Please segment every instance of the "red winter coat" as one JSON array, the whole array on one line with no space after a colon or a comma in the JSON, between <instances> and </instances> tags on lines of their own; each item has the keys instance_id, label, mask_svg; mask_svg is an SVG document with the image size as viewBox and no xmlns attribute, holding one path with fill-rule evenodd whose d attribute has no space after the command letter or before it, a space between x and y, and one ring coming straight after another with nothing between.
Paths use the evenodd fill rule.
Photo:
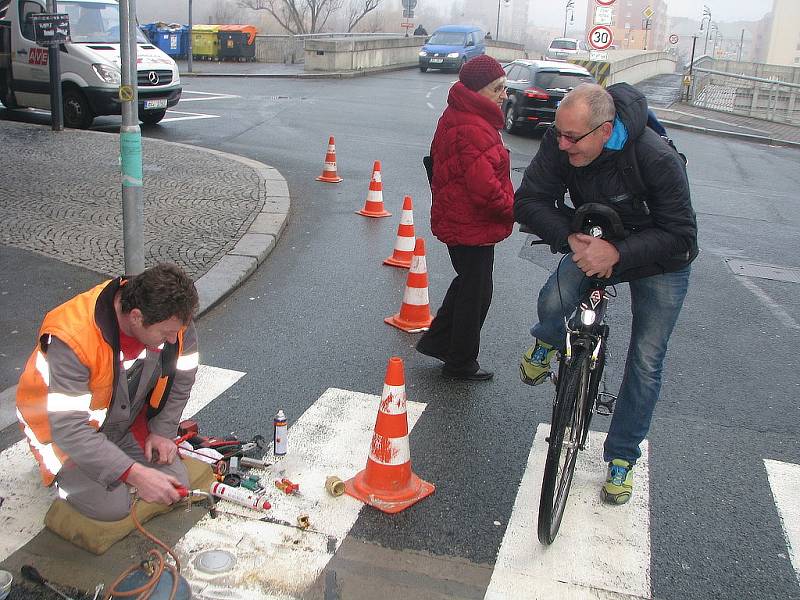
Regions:
<instances>
[{"instance_id":1,"label":"red winter coat","mask_svg":"<svg viewBox=\"0 0 800 600\"><path fill-rule=\"evenodd\" d=\"M503 125L503 116L498 106L490 100L457 82L450 90L447 107L439 121L431 147L433 162L431 228L434 235L445 244L473 246L492 244L504 239L512 233L514 191L510 176L510 158L498 131Z\"/></svg>"}]
</instances>

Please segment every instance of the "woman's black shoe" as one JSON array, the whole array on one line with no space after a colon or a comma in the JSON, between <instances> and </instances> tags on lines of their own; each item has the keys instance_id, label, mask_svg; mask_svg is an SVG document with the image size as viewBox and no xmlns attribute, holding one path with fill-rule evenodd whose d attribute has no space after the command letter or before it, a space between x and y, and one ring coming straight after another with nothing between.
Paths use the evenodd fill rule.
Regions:
<instances>
[{"instance_id":1,"label":"woman's black shoe","mask_svg":"<svg viewBox=\"0 0 800 600\"><path fill-rule=\"evenodd\" d=\"M493 378L494 373L480 368L476 371L471 373L466 373L462 371L454 371L450 370L446 367L442 367L442 375L447 378L452 379L468 381L486 381Z\"/></svg>"}]
</instances>

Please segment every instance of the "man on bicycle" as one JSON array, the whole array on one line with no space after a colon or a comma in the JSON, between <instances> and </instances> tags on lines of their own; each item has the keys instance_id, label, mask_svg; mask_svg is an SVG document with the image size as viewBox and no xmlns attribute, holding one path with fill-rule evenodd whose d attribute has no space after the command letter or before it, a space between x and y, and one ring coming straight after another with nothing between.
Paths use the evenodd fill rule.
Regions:
<instances>
[{"instance_id":1,"label":"man on bicycle","mask_svg":"<svg viewBox=\"0 0 800 600\"><path fill-rule=\"evenodd\" d=\"M616 407L604 446L604 460L609 463L608 476L603 488L603 498L611 504L625 504L632 494L632 467L641 455L639 444L646 437L661 384L663 360L688 287L691 263L698 254L696 217L692 207L684 160L668 142L647 126L648 109L645 97L629 84L615 84L606 89L596 84L583 84L566 95L556 111L555 125L545 133L539 151L528 167L515 197L515 220L527 226L552 247L552 252L568 254L538 294L538 322L530 329L537 342L524 353L520 368L522 381L533 386L549 379L553 357L564 348L566 332L564 318L573 312L591 277L609 278L610 283L630 282L632 325L630 344ZM627 232L625 239L611 242L569 230L573 209L563 203L566 191L574 207L591 202L609 205L617 211Z\"/></svg>"}]
</instances>

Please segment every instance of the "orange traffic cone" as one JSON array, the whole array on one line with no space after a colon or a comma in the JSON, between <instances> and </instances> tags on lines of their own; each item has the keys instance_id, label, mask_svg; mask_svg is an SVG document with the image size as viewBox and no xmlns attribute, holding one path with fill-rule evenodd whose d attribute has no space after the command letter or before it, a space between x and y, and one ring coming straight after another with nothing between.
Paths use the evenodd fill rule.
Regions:
<instances>
[{"instance_id":1,"label":"orange traffic cone","mask_svg":"<svg viewBox=\"0 0 800 600\"><path fill-rule=\"evenodd\" d=\"M412 200L410 196L405 196L402 210L400 223L398 227L397 236L392 256L384 260L383 264L404 268L410 268L415 242L415 233L413 219L413 213Z\"/></svg>"},{"instance_id":2,"label":"orange traffic cone","mask_svg":"<svg viewBox=\"0 0 800 600\"><path fill-rule=\"evenodd\" d=\"M368 217L378 218L392 216L389 212L384 209L382 193L381 164L379 160L374 162L372 177L370 181L368 193L364 208L355 213Z\"/></svg>"},{"instance_id":3,"label":"orange traffic cone","mask_svg":"<svg viewBox=\"0 0 800 600\"><path fill-rule=\"evenodd\" d=\"M383 319L389 324L409 333L416 333L428 330L433 318L430 312L428 293L428 281L426 265L424 239L417 238L401 306L399 313Z\"/></svg>"},{"instance_id":4,"label":"orange traffic cone","mask_svg":"<svg viewBox=\"0 0 800 600\"><path fill-rule=\"evenodd\" d=\"M421 479L412 471L409 445L403 360L393 356L388 362L383 390L366 467L351 479L345 482L345 493L384 512L392 514L402 511L435 491L435 486Z\"/></svg>"},{"instance_id":5,"label":"orange traffic cone","mask_svg":"<svg viewBox=\"0 0 800 600\"><path fill-rule=\"evenodd\" d=\"M331 183L338 183L342 181L342 178L337 175L336 159L335 154L335 145L334 138L332 135L329 139L328 147L325 158L322 174L316 178L319 181Z\"/></svg>"}]
</instances>

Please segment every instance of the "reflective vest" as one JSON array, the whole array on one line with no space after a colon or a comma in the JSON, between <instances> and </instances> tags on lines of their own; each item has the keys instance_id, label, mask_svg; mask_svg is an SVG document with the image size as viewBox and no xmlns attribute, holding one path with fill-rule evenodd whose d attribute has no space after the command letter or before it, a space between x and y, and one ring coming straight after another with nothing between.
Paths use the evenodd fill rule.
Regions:
<instances>
[{"instance_id":1,"label":"reflective vest","mask_svg":"<svg viewBox=\"0 0 800 600\"><path fill-rule=\"evenodd\" d=\"M75 297L47 313L39 332L38 345L29 358L20 379L16 394L17 418L39 465L44 485L51 485L68 457L52 440L49 418L50 413L73 411L86 411L88 425L97 430L101 428L114 398L120 373L119 327L113 305L115 294L125 282L121 277L103 283ZM52 335L68 346L89 372L88 393L77 396L50 392L47 351ZM183 328L175 344L164 344L161 353L161 375L151 393L148 404L148 418L160 412L171 387L183 341Z\"/></svg>"}]
</instances>

